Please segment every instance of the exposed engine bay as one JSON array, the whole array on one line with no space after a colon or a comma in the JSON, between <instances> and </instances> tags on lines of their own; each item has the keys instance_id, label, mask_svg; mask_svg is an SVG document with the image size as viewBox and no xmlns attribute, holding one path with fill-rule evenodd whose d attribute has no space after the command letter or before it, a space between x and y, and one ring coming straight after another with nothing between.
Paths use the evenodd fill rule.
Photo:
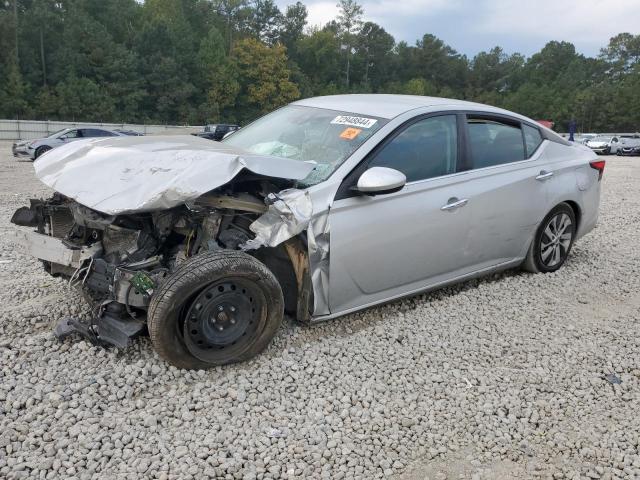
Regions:
<instances>
[{"instance_id":1,"label":"exposed engine bay","mask_svg":"<svg viewBox=\"0 0 640 480\"><path fill-rule=\"evenodd\" d=\"M146 312L153 294L169 275L188 259L204 252L245 250L266 265L276 276L283 290L285 309L301 322L307 322L311 316L312 293L305 233L290 238L275 247L248 244L257 237L250 225L268 211L270 202L278 201L278 192L294 184L290 180L267 178L245 170L228 184L195 199L165 210L110 215L91 209L58 192L46 200L31 200L31 205L17 210L11 220L16 225L33 227L35 232L19 232L23 242L34 256L41 259L47 272L67 279L71 287L79 288L95 308L93 320L88 324L75 319L62 319L55 332L60 338L76 331L97 344L109 344L124 348L131 337L144 330Z\"/></svg>"}]
</instances>

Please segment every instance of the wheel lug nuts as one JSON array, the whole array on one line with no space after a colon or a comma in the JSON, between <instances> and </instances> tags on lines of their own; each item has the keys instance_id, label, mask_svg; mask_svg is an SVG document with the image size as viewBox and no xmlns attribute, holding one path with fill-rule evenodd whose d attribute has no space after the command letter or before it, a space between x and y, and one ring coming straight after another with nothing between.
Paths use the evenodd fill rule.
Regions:
<instances>
[{"instance_id":1,"label":"wheel lug nuts","mask_svg":"<svg viewBox=\"0 0 640 480\"><path fill-rule=\"evenodd\" d=\"M236 310L234 306L231 306L230 309L233 313L235 310Z\"/></svg>"},{"instance_id":2,"label":"wheel lug nuts","mask_svg":"<svg viewBox=\"0 0 640 480\"><path fill-rule=\"evenodd\" d=\"M218 310L221 311L225 310L224 309L224 308L221 304L219 307L218 305Z\"/></svg>"},{"instance_id":3,"label":"wheel lug nuts","mask_svg":"<svg viewBox=\"0 0 640 480\"><path fill-rule=\"evenodd\" d=\"M222 331L223 329L223 327L221 326L219 326L217 327L219 331Z\"/></svg>"},{"instance_id":4,"label":"wheel lug nuts","mask_svg":"<svg viewBox=\"0 0 640 480\"><path fill-rule=\"evenodd\" d=\"M232 318L231 320L230 318L230 323L233 324L237 323L236 322L236 320Z\"/></svg>"}]
</instances>

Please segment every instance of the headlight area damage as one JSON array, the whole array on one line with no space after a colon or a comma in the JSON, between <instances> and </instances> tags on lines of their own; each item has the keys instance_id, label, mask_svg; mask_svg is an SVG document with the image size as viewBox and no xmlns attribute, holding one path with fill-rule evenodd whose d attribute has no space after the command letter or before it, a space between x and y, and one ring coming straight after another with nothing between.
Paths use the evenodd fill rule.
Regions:
<instances>
[{"instance_id":1,"label":"headlight area damage","mask_svg":"<svg viewBox=\"0 0 640 480\"><path fill-rule=\"evenodd\" d=\"M76 331L96 344L125 347L131 338L148 328L154 346L165 359L180 368L203 368L247 359L261 351L275 334L286 310L302 322L310 321L314 300L308 241L319 235L306 233L314 211L307 191L292 188L313 169L313 165L292 160L257 156L194 137L130 138L76 142L50 152L35 163L37 177L57 192L47 200L31 200L31 206L18 209L10 220L16 225L33 227L35 231L18 230L16 236L30 254L42 260L48 273L66 278L71 286L79 288L95 305L95 316L89 321L63 318L54 331L60 338Z\"/></svg>"}]
</instances>

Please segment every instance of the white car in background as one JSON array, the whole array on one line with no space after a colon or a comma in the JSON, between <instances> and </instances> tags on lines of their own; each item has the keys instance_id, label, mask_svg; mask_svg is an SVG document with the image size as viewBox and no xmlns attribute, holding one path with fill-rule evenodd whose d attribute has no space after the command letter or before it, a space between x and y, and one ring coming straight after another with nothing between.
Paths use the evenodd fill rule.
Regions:
<instances>
[{"instance_id":1,"label":"white car in background","mask_svg":"<svg viewBox=\"0 0 640 480\"><path fill-rule=\"evenodd\" d=\"M602 154L607 155L612 154L616 154L620 146L620 140L617 136L605 135L599 135L591 139L586 142L586 146L593 150L597 154Z\"/></svg>"},{"instance_id":2,"label":"white car in background","mask_svg":"<svg viewBox=\"0 0 640 480\"><path fill-rule=\"evenodd\" d=\"M32 161L36 159L44 153L54 148L73 141L85 138L128 136L125 132L114 131L102 128L90 127L92 128L67 128L56 132L44 138L19 142L13 144L12 151L14 157L29 157Z\"/></svg>"}]
</instances>

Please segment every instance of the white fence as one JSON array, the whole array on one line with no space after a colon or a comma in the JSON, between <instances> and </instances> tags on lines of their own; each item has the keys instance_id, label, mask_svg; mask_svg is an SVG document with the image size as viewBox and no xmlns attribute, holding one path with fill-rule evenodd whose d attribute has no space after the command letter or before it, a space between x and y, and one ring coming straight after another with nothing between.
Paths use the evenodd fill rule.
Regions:
<instances>
[{"instance_id":1,"label":"white fence","mask_svg":"<svg viewBox=\"0 0 640 480\"><path fill-rule=\"evenodd\" d=\"M67 128L79 128L102 127L110 129L124 129L133 130L145 134L186 134L202 130L202 126L155 125L120 124L48 121L14 120L0 120L0 140L27 140L45 137L54 132Z\"/></svg>"}]
</instances>

